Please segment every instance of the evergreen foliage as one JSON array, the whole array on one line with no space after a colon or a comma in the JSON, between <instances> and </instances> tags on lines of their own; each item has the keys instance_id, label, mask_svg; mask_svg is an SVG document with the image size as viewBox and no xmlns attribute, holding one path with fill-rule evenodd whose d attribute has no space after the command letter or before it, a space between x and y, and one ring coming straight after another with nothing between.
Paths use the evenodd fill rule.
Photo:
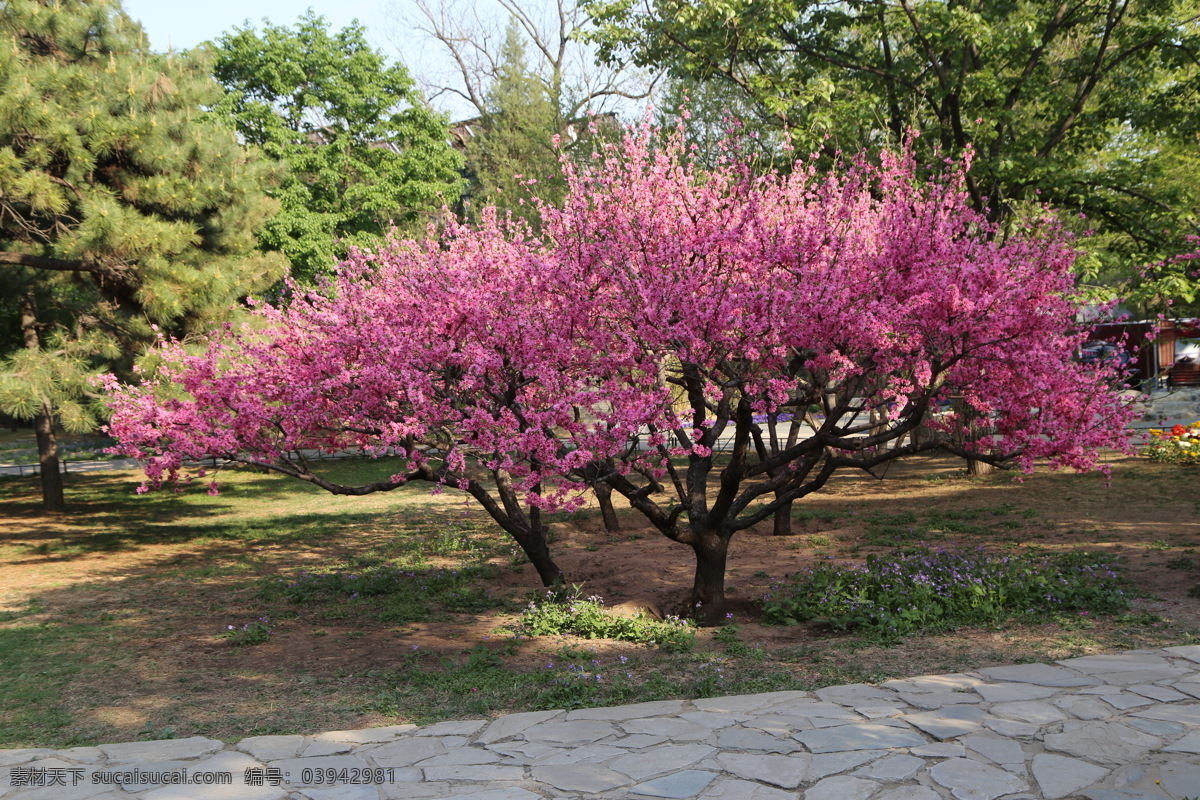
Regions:
<instances>
[{"instance_id":1,"label":"evergreen foliage","mask_svg":"<svg viewBox=\"0 0 1200 800\"><path fill-rule=\"evenodd\" d=\"M269 167L240 146L233 132L206 112L224 96L203 56L158 54L151 51L141 30L113 0L5 0L0 3L0 279L8 296L0 312L0 413L37 418L46 506L62 507L52 423L56 415L69 430L86 431L98 422L88 380L101 367L127 369L155 323L182 334L224 315L237 298L272 285L282 273L282 259L256 252L257 230L275 207L258 187L269 178Z\"/></svg>"},{"instance_id":2,"label":"evergreen foliage","mask_svg":"<svg viewBox=\"0 0 1200 800\"><path fill-rule=\"evenodd\" d=\"M239 135L288 167L289 174L274 192L281 204L281 212L267 223L261 240L265 250L282 252L291 262L293 275L305 281L326 272L355 245L370 247L394 225L410 231L423 227L444 204L455 202L462 190L461 157L449 146L445 120L425 106L406 70L369 46L364 28L356 23L332 34L326 20L310 11L292 27L265 25L262 30L235 28L217 41L215 76L231 92L222 109L231 115Z\"/></svg>"}]
</instances>

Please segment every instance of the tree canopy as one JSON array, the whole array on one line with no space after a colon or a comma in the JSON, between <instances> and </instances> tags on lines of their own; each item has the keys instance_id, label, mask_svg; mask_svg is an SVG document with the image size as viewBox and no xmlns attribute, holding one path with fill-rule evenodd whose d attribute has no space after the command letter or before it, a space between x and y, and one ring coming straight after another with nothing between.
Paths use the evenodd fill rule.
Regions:
<instances>
[{"instance_id":1,"label":"tree canopy","mask_svg":"<svg viewBox=\"0 0 1200 800\"><path fill-rule=\"evenodd\" d=\"M186 459L211 455L288 474L339 494L362 495L418 481L466 491L521 545L547 584L563 579L549 554L542 510L573 507L585 487L606 483L665 536L694 550L697 567L689 604L711 620L723 614L725 557L734 534L789 510L841 469L870 470L899 457L936 448L1029 470L1037 457L1065 467L1095 468L1099 447L1122 446L1133 410L1114 385L1113 363L1078 364L1073 357L1086 332L1075 328L1071 237L1049 218L995 238L992 223L972 209L963 168L928 183L911 152L884 152L877 164L861 158L827 174L806 163L758 177L736 149L714 170L697 165L678 136L662 144L648 127L599 148L593 161L564 165L568 193L561 207L543 206L539 229L486 212L479 226L451 225L442 241L408 242L350 258L327 291L306 293L284 308L264 306L260 327L226 331L201 355L167 342L161 354L171 368L156 380L116 393L111 429L126 453L148 459L149 486L183 477ZM399 457L368 484L338 485L311 468L305 453L349 448Z\"/></svg>"},{"instance_id":2,"label":"tree canopy","mask_svg":"<svg viewBox=\"0 0 1200 800\"><path fill-rule=\"evenodd\" d=\"M156 324L178 332L207 327L238 298L271 285L282 275L282 259L256 251L258 229L276 207L259 187L269 179L270 166L239 145L233 132L207 112L224 97L203 55L161 55L151 51L140 28L111 0L6 0L0 4L0 280L11 294L0 315L0 410L22 418L36 417L46 503L53 508L62 504L53 436L55 418L73 430L86 430L97 422L86 379L102 364L127 367Z\"/></svg>"},{"instance_id":3,"label":"tree canopy","mask_svg":"<svg viewBox=\"0 0 1200 800\"><path fill-rule=\"evenodd\" d=\"M827 153L897 145L910 127L922 133L924 158L958 157L970 147L976 156L968 186L974 206L995 221L1026 215L1046 203L1075 217L1077 230L1097 230L1086 272L1093 282L1102 278L1152 308L1167 297L1197 300L1196 284L1172 263L1155 266L1143 277L1136 270L1185 248L1186 236L1199 233L1200 188L1189 178L1199 166L1200 6L1195 0L1083 0L1075 3L1035 2L871 0L829 3L800 0L646 0L640 3L596 0L588 6L599 28L594 35L609 61L669 66L676 76L725 83L750 98L792 136L801 153L819 149Z\"/></svg>"},{"instance_id":4,"label":"tree canopy","mask_svg":"<svg viewBox=\"0 0 1200 800\"><path fill-rule=\"evenodd\" d=\"M410 230L421 228L446 204L455 202L462 190L461 158L448 143L447 122L425 105L407 71L368 44L364 27L356 23L332 33L327 21L310 11L294 25L236 28L216 41L215 75L231 94L221 108L231 114L240 136L289 168L286 178L272 193L280 200L281 211L267 223L262 238L265 249L282 252L292 264L293 274L306 280L330 270L352 245L371 246L394 225Z\"/></svg>"}]
</instances>

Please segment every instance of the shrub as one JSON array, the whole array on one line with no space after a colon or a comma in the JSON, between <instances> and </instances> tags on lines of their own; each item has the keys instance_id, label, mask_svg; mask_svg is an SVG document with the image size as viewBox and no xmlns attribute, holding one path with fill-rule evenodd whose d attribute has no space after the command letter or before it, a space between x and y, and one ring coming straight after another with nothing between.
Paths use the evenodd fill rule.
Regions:
<instances>
[{"instance_id":1,"label":"shrub","mask_svg":"<svg viewBox=\"0 0 1200 800\"><path fill-rule=\"evenodd\" d=\"M870 556L862 566L829 560L773 586L762 602L765 621L776 624L796 624L807 621L821 622L837 630L862 629L889 637L923 629L944 629L962 625L995 623L1012 616L1042 617L1065 611L1113 612L1130 606L1123 579L1097 555L1079 552L1055 556L992 556L981 550L962 552L916 547Z\"/></svg>"},{"instance_id":2,"label":"shrub","mask_svg":"<svg viewBox=\"0 0 1200 800\"><path fill-rule=\"evenodd\" d=\"M671 615L660 621L642 615L631 617L616 614L604 608L603 599L595 595L584 598L580 596L580 587L576 586L569 592L549 590L542 601L531 600L521 615L519 626L521 633L531 636L568 634L590 639L609 639L654 644L666 650L678 652L690 650L694 644L695 632L692 623Z\"/></svg>"},{"instance_id":3,"label":"shrub","mask_svg":"<svg viewBox=\"0 0 1200 800\"><path fill-rule=\"evenodd\" d=\"M1188 426L1176 425L1169 430L1150 429L1150 439L1143 451L1151 460L1186 465L1200 465L1200 420Z\"/></svg>"}]
</instances>

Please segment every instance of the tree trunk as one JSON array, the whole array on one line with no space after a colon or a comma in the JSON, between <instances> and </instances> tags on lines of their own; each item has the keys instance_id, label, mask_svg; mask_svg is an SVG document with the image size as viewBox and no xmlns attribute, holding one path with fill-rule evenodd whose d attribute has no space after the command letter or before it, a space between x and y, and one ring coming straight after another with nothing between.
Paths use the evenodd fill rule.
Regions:
<instances>
[{"instance_id":1,"label":"tree trunk","mask_svg":"<svg viewBox=\"0 0 1200 800\"><path fill-rule=\"evenodd\" d=\"M788 536L792 535L792 501L788 501L785 505L781 506L775 513L773 523L773 536Z\"/></svg>"},{"instance_id":2,"label":"tree trunk","mask_svg":"<svg viewBox=\"0 0 1200 800\"><path fill-rule=\"evenodd\" d=\"M544 586L551 587L562 585L565 581L565 577L562 571L552 559L549 552L546 527L538 524L513 536L536 570Z\"/></svg>"},{"instance_id":3,"label":"tree trunk","mask_svg":"<svg viewBox=\"0 0 1200 800\"><path fill-rule=\"evenodd\" d=\"M600 507L606 532L613 533L620 531L620 523L615 511L612 500L612 487L604 482L599 482L594 488Z\"/></svg>"},{"instance_id":4,"label":"tree trunk","mask_svg":"<svg viewBox=\"0 0 1200 800\"><path fill-rule=\"evenodd\" d=\"M54 431L54 419L52 409L45 403L36 418L36 436L39 454L40 474L44 510L58 512L65 510L65 502L62 478L57 450L57 443Z\"/></svg>"},{"instance_id":5,"label":"tree trunk","mask_svg":"<svg viewBox=\"0 0 1200 800\"><path fill-rule=\"evenodd\" d=\"M57 512L66 509L54 428L53 408L48 398L43 398L35 422L35 431L38 447L44 510ZM40 348L35 302L31 293L20 298L20 321L25 349L36 353Z\"/></svg>"},{"instance_id":6,"label":"tree trunk","mask_svg":"<svg viewBox=\"0 0 1200 800\"><path fill-rule=\"evenodd\" d=\"M724 621L726 612L725 579L728 548L730 538L713 531L702 531L697 535L696 540L692 545L696 558L696 570L690 605L691 610L699 624L707 626L719 624Z\"/></svg>"},{"instance_id":7,"label":"tree trunk","mask_svg":"<svg viewBox=\"0 0 1200 800\"><path fill-rule=\"evenodd\" d=\"M968 461L968 474L972 476L984 476L993 474L996 470L995 466L989 463L972 459Z\"/></svg>"}]
</instances>

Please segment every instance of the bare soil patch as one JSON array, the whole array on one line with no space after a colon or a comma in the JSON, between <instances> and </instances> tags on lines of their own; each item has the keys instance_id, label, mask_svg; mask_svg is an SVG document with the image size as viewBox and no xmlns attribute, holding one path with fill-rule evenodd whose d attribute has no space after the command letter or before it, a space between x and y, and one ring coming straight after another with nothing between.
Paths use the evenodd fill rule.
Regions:
<instances>
[{"instance_id":1,"label":"bare soil patch","mask_svg":"<svg viewBox=\"0 0 1200 800\"><path fill-rule=\"evenodd\" d=\"M305 732L433 718L428 707L395 705L406 694L400 676L420 653L423 669L451 673L483 653L516 675L570 660L629 675L630 700L658 674L694 691L707 665L721 665L740 676L715 690L753 688L755 675L788 675L812 685L966 669L995 664L1190 641L1200 632L1200 600L1188 594L1200 578L1200 472L1114 455L1111 484L1103 476L1040 472L1019 481L1009 474L969 479L958 460L932 456L892 465L882 480L862 475L838 475L822 493L797 504L793 537L773 537L768 524L734 538L727 581L739 638L754 659L701 631L695 653L672 657L641 645L555 638L517 641L500 630L538 590L533 567L516 563L484 515L449 493L433 498L418 487L373 498L335 498L294 490L285 479L262 475L231 487L231 496L170 511L169 498L155 500L158 517L140 511L132 472L76 476L68 490L94 499L65 518L38 511L35 485L5 484L0 500L0 637L42 630L60 637L45 652L72 664L56 701L61 720L21 723L23 696L3 698L0 720L14 731L0 746L129 739L200 733L227 738L271 732ZM1011 551L1088 549L1119 559L1139 590L1134 612L1117 618L1060 620L918 637L888 648L850 635L833 636L814 626L761 626L756 602L773 583L827 555L853 561L919 540L939 546ZM397 536L419 537L450 529L478 544L473 563L494 565L483 587L499 605L477 613L437 613L401 624L348 615L335 608L263 600L263 581L329 563L347 563L393 546ZM605 532L598 513L591 509L554 522L553 553L571 581L614 606L659 614L676 612L691 581L692 554L623 511L621 531ZM273 634L263 645L236 647L218 636L223 630L268 615ZM458 706L445 713L473 715L509 712L504 695L482 687L479 704ZM463 563L463 552L430 552L425 563L452 569ZM230 539L215 532L238 524L254 530ZM255 529L267 517L280 520L280 530ZM122 538L122 514L138 534ZM109 532L101 549L93 544L101 529Z\"/></svg>"}]
</instances>

